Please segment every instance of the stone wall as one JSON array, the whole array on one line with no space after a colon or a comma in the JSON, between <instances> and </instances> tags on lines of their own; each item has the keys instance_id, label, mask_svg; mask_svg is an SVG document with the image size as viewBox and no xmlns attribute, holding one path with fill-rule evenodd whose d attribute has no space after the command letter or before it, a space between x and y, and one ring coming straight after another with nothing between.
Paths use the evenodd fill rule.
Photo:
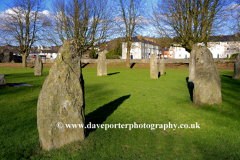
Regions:
<instances>
[{"instance_id":1,"label":"stone wall","mask_svg":"<svg viewBox=\"0 0 240 160\"><path fill-rule=\"evenodd\" d=\"M168 63L189 63L189 59L164 59L165 64ZM150 59L130 59L130 63L150 63ZM106 59L107 63L123 63L127 61L124 59ZM234 63L235 60L224 60L214 59L214 62L217 63ZM97 59L81 59L81 62L84 63L97 63ZM42 62L45 63L53 63L54 61L54 59L42 59ZM34 63L34 58L28 58L27 61L27 63ZM158 64L160 60L158 58Z\"/></svg>"}]
</instances>

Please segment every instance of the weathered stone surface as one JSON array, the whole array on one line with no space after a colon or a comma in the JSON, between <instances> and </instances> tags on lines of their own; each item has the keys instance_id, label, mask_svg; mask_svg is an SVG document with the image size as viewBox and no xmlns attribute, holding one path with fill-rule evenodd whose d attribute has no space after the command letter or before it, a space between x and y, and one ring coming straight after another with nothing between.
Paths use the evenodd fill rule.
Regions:
<instances>
[{"instance_id":1,"label":"weathered stone surface","mask_svg":"<svg viewBox=\"0 0 240 160\"><path fill-rule=\"evenodd\" d=\"M165 64L164 59L161 55L161 57L159 65L159 69L160 75L165 75Z\"/></svg>"},{"instance_id":2,"label":"weathered stone surface","mask_svg":"<svg viewBox=\"0 0 240 160\"><path fill-rule=\"evenodd\" d=\"M189 68L189 77L188 82L192 82L195 78L196 66L196 53L195 55L196 51L197 48L195 48L197 47L193 48L190 55Z\"/></svg>"},{"instance_id":3,"label":"weathered stone surface","mask_svg":"<svg viewBox=\"0 0 240 160\"><path fill-rule=\"evenodd\" d=\"M209 49L205 46L198 46L194 45L193 47L193 51L191 52L191 56L196 58L195 63L196 61L195 68L195 76L193 80L192 80L194 84L193 95L193 102L196 104L209 104L222 103L221 85L221 81L219 73L214 62L214 60L212 54Z\"/></svg>"},{"instance_id":4,"label":"weathered stone surface","mask_svg":"<svg viewBox=\"0 0 240 160\"><path fill-rule=\"evenodd\" d=\"M107 75L107 67L106 56L107 50L104 50L104 51L98 54L98 60L97 64L98 62L97 67L97 76L100 76Z\"/></svg>"},{"instance_id":5,"label":"weathered stone surface","mask_svg":"<svg viewBox=\"0 0 240 160\"><path fill-rule=\"evenodd\" d=\"M158 79L158 72L157 61L156 54L151 54L150 57L150 78L153 79Z\"/></svg>"},{"instance_id":6,"label":"weathered stone surface","mask_svg":"<svg viewBox=\"0 0 240 160\"><path fill-rule=\"evenodd\" d=\"M34 75L37 76L41 76L42 74L43 67L42 60L40 56L41 55L36 55L34 65Z\"/></svg>"},{"instance_id":7,"label":"weathered stone surface","mask_svg":"<svg viewBox=\"0 0 240 160\"><path fill-rule=\"evenodd\" d=\"M0 85L6 85L5 76L2 74L0 74Z\"/></svg>"},{"instance_id":8,"label":"weathered stone surface","mask_svg":"<svg viewBox=\"0 0 240 160\"><path fill-rule=\"evenodd\" d=\"M239 53L234 64L234 74L232 78L235 79L240 79L240 55Z\"/></svg>"},{"instance_id":9,"label":"weathered stone surface","mask_svg":"<svg viewBox=\"0 0 240 160\"><path fill-rule=\"evenodd\" d=\"M5 49L4 52L4 63L9 63L10 61L10 56L11 58L10 51L7 49Z\"/></svg>"},{"instance_id":10,"label":"weathered stone surface","mask_svg":"<svg viewBox=\"0 0 240 160\"><path fill-rule=\"evenodd\" d=\"M45 81L41 91L38 99L37 110L37 121L39 136L40 144L43 150L49 150L60 147L68 143L75 141L80 141L85 138L84 129L85 118L84 107L84 84L82 76L81 67L81 61L80 56L76 50L77 41L73 39L67 39L64 43L60 49L58 55L53 64ZM83 128L78 127L77 129L70 128L66 128L65 124L76 124L83 125Z\"/></svg>"}]
</instances>

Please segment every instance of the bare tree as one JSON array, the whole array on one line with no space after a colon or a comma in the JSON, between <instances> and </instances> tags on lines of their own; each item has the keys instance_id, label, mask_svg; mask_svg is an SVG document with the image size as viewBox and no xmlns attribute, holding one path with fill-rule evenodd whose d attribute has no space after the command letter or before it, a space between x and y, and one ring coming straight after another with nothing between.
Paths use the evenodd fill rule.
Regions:
<instances>
[{"instance_id":1,"label":"bare tree","mask_svg":"<svg viewBox=\"0 0 240 160\"><path fill-rule=\"evenodd\" d=\"M218 19L223 10L228 3L223 0L166 0L162 0L158 2L157 7L154 7L153 20L153 24L158 30L160 35L166 36L170 38L176 37L179 42L186 50L190 52L193 44L202 42L207 44L209 37L213 32L213 26L216 27L219 23Z\"/></svg>"},{"instance_id":2,"label":"bare tree","mask_svg":"<svg viewBox=\"0 0 240 160\"><path fill-rule=\"evenodd\" d=\"M225 24L231 32L232 34L236 34L240 33L240 2L239 0L237 1L226 8L226 13L227 13L224 17L223 15L223 20L228 24Z\"/></svg>"},{"instance_id":3,"label":"bare tree","mask_svg":"<svg viewBox=\"0 0 240 160\"><path fill-rule=\"evenodd\" d=\"M54 16L54 21L52 24L51 34L52 36L48 39L52 42L58 45L61 45L65 39L69 38L73 38L79 41L78 51L81 55L94 45L92 44L103 41L108 37L111 21L111 16L110 11L108 7L108 0L55 0L53 4Z\"/></svg>"},{"instance_id":4,"label":"bare tree","mask_svg":"<svg viewBox=\"0 0 240 160\"><path fill-rule=\"evenodd\" d=\"M116 12L115 23L120 31L121 34L124 35L127 45L126 68L130 68L130 52L132 44L132 38L133 36L136 32L144 23L144 9L143 0L118 0L116 6Z\"/></svg>"},{"instance_id":5,"label":"bare tree","mask_svg":"<svg viewBox=\"0 0 240 160\"><path fill-rule=\"evenodd\" d=\"M35 42L39 40L40 36L39 38L38 32L44 27L45 22L43 19L43 15L40 14L43 8L42 9L43 1L41 0L13 0L8 4L9 9L1 15L0 33L2 37L5 37L5 39L10 39L14 41L13 43L18 45L17 49L22 55L22 67L26 67L26 58L29 54L32 47Z\"/></svg>"}]
</instances>

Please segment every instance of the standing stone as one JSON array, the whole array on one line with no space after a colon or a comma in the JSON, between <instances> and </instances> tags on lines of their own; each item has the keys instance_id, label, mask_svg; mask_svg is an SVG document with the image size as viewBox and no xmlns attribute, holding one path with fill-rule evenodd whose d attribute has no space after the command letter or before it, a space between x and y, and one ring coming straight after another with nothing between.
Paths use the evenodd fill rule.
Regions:
<instances>
[{"instance_id":1,"label":"standing stone","mask_svg":"<svg viewBox=\"0 0 240 160\"><path fill-rule=\"evenodd\" d=\"M0 74L0 85L6 85L5 76L2 74Z\"/></svg>"},{"instance_id":2,"label":"standing stone","mask_svg":"<svg viewBox=\"0 0 240 160\"><path fill-rule=\"evenodd\" d=\"M239 53L234 64L234 74L232 78L235 79L240 79L240 55Z\"/></svg>"},{"instance_id":3,"label":"standing stone","mask_svg":"<svg viewBox=\"0 0 240 160\"><path fill-rule=\"evenodd\" d=\"M189 68L189 77L188 82L192 82L195 78L196 66L196 54L195 54L196 52L196 48L193 48L190 55Z\"/></svg>"},{"instance_id":4,"label":"standing stone","mask_svg":"<svg viewBox=\"0 0 240 160\"><path fill-rule=\"evenodd\" d=\"M100 76L107 75L107 67L106 56L107 50L104 50L104 51L98 54L98 58L97 71L97 76Z\"/></svg>"},{"instance_id":5,"label":"standing stone","mask_svg":"<svg viewBox=\"0 0 240 160\"><path fill-rule=\"evenodd\" d=\"M165 75L165 67L164 58L161 54L161 58L159 64L159 69L160 75Z\"/></svg>"},{"instance_id":6,"label":"standing stone","mask_svg":"<svg viewBox=\"0 0 240 160\"><path fill-rule=\"evenodd\" d=\"M81 61L79 52L77 51L78 41L73 39L67 39L59 50L58 55L54 62L44 83L38 99L37 110L37 121L39 136L40 144L43 150L51 150L57 148L74 141L81 141L85 139L84 130L85 117L84 108L84 82L82 76L81 65ZM67 128L65 124L77 124L77 128ZM81 124L83 127L82 129Z\"/></svg>"},{"instance_id":7,"label":"standing stone","mask_svg":"<svg viewBox=\"0 0 240 160\"><path fill-rule=\"evenodd\" d=\"M9 63L10 61L10 51L7 49L5 49L4 52L4 63Z\"/></svg>"},{"instance_id":8,"label":"standing stone","mask_svg":"<svg viewBox=\"0 0 240 160\"><path fill-rule=\"evenodd\" d=\"M221 85L221 81L219 73L215 64L214 61L212 54L209 49L205 46L198 46L194 45L193 48L193 52L191 52L191 56L192 56L196 58L195 63L196 61L195 67L196 65L195 72L195 77L193 80L194 85L193 94L193 101L194 103L199 105L204 104L209 104L222 103Z\"/></svg>"},{"instance_id":9,"label":"standing stone","mask_svg":"<svg viewBox=\"0 0 240 160\"><path fill-rule=\"evenodd\" d=\"M40 56L41 55L36 55L34 65L34 75L37 76L41 76L42 75L43 65L42 60Z\"/></svg>"},{"instance_id":10,"label":"standing stone","mask_svg":"<svg viewBox=\"0 0 240 160\"><path fill-rule=\"evenodd\" d=\"M153 79L158 79L158 74L157 59L156 54L151 54L150 59L150 78Z\"/></svg>"}]
</instances>

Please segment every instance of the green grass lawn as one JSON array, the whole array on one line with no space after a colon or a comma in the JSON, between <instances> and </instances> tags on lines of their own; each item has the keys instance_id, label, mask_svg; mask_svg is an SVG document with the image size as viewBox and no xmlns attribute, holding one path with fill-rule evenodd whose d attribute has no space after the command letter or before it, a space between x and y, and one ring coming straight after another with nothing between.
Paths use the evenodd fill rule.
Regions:
<instances>
[{"instance_id":1,"label":"green grass lawn","mask_svg":"<svg viewBox=\"0 0 240 160\"><path fill-rule=\"evenodd\" d=\"M74 142L61 148L50 151L42 151L40 147L37 126L37 117L36 112L38 96L45 79L49 72L49 68L44 68L42 77L34 77L34 68L19 68L1 67L0 74L5 74L7 83L25 83L35 85L32 87L8 87L0 89L0 159L19 159L23 158L30 159L160 159L240 159L240 80L232 80L233 71L219 71L222 79L222 95L223 103L219 105L211 105L199 106L195 105L191 102L186 80L188 76L188 69L169 69L165 70L167 74L157 79L150 79L149 69L119 69L108 68L108 76L97 77L97 72L96 68L83 68L83 75L85 82L85 96L86 104L85 113L87 123L91 122L95 124L132 124L135 122L141 124L168 124L169 122L173 124L193 124L197 122L200 124L200 129L157 129L153 130L149 129L105 129L88 130L86 139L81 142Z\"/></svg>"}]
</instances>

